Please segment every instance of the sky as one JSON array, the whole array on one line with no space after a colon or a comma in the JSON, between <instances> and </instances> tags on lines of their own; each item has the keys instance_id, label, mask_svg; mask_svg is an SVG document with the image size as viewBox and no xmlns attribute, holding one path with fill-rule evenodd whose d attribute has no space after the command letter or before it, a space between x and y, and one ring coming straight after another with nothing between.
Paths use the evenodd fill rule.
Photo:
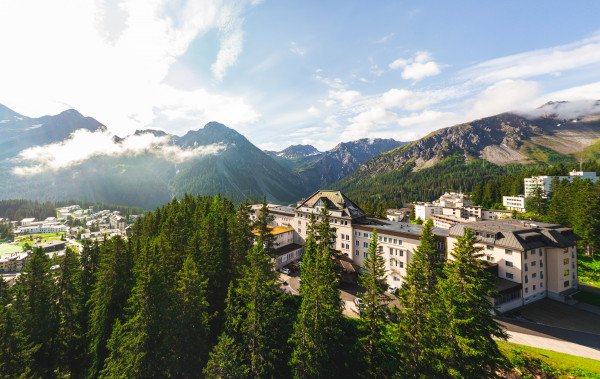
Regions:
<instances>
[{"instance_id":1,"label":"sky","mask_svg":"<svg viewBox=\"0 0 600 379\"><path fill-rule=\"evenodd\" d=\"M233 127L262 149L279 150L293 144L311 144L323 151L342 141L380 137L407 141L417 139L436 129L507 111L532 109L552 100L600 99L600 1L395 1L189 0L56 0L50 1L0 0L0 103L24 115L35 117L73 108L104 123L112 133L125 136L138 129L154 128L180 135L214 120Z\"/></svg>"}]
</instances>

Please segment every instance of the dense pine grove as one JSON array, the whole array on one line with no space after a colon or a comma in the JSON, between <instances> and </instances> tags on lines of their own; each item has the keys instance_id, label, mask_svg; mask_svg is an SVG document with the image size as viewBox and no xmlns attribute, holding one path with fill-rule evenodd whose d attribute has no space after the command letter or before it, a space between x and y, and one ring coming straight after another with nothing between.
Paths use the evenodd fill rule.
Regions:
<instances>
[{"instance_id":1,"label":"dense pine grove","mask_svg":"<svg viewBox=\"0 0 600 379\"><path fill-rule=\"evenodd\" d=\"M13 288L0 281L0 377L143 378L246 378L423 377L479 377L489 375L501 358L492 336L502 337L490 311L491 280L477 256L472 235L464 236L448 264L439 260L429 222L426 226L399 297L403 310L387 306L381 252L374 232L367 267L359 280L364 289L360 320L344 317L338 290L338 271L330 245L333 234L326 212L311 218L305 256L302 261L300 297L283 293L269 257L274 245L267 227L270 220L266 210L251 224L248 205L235 206L229 199L186 196L148 214L135 224L132 237L126 241L118 237L99 243L85 243L81 254L71 251L52 262L41 250L36 250Z\"/></svg>"}]
</instances>

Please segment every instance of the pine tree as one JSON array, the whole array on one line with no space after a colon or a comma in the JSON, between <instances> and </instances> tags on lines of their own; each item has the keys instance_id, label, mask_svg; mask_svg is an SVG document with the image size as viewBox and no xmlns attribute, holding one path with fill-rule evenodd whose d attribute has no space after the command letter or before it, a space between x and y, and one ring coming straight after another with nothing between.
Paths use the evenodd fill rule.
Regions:
<instances>
[{"instance_id":1,"label":"pine tree","mask_svg":"<svg viewBox=\"0 0 600 379\"><path fill-rule=\"evenodd\" d=\"M206 362L209 349L210 325L209 305L206 299L206 292L207 280L200 274L198 265L189 255L184 262L183 266L177 276L177 304L175 305L176 335L173 345L175 360L175 371L174 376L180 378L194 378L199 376Z\"/></svg>"},{"instance_id":2,"label":"pine tree","mask_svg":"<svg viewBox=\"0 0 600 379\"><path fill-rule=\"evenodd\" d=\"M107 345L110 351L100 375L103 378L126 377L149 378L161 378L170 376L172 354L168 351L171 326L169 298L164 280L159 272L155 261L158 257L149 253L146 248L136 267L136 283L132 290L132 294L127 303L127 316L124 322L120 323L119 327L114 329Z\"/></svg>"},{"instance_id":3,"label":"pine tree","mask_svg":"<svg viewBox=\"0 0 600 379\"><path fill-rule=\"evenodd\" d=\"M14 314L14 308L11 303L13 303L12 294L8 285L4 279L0 276L0 378L6 378L19 377L28 363L25 359L22 349L23 343L22 337L19 331L16 318Z\"/></svg>"},{"instance_id":4,"label":"pine tree","mask_svg":"<svg viewBox=\"0 0 600 379\"><path fill-rule=\"evenodd\" d=\"M86 377L95 378L103 368L105 359L108 355L107 342L113 332L113 327L116 321L122 319L124 315L124 309L130 294L133 282L132 277L132 255L124 241L119 237L115 237L102 243L100 264L98 269L97 278L90 300L90 320L89 331L90 347L89 351L90 357L89 367L86 373Z\"/></svg>"},{"instance_id":5,"label":"pine tree","mask_svg":"<svg viewBox=\"0 0 600 379\"><path fill-rule=\"evenodd\" d=\"M437 294L437 283L441 275L441 261L436 246L436 239L432 232L433 224L429 219L423 227L419 246L414 250L411 261L407 268L405 280L399 291L401 309L395 337L398 351L402 354L402 365L400 374L406 377L435 376L437 371L440 367L435 351L439 342L439 337L435 335L435 323L433 317L435 313L435 309L439 304L439 298Z\"/></svg>"},{"instance_id":6,"label":"pine tree","mask_svg":"<svg viewBox=\"0 0 600 379\"><path fill-rule=\"evenodd\" d=\"M300 294L302 298L300 309L291 340L294 348L290 362L294 376L300 378L323 377L335 376L336 370L336 359L341 336L342 304L339 296L338 283L331 248L331 243L335 234L330 225L328 211L325 207L320 214L320 222L316 225L312 214L302 263Z\"/></svg>"},{"instance_id":7,"label":"pine tree","mask_svg":"<svg viewBox=\"0 0 600 379\"><path fill-rule=\"evenodd\" d=\"M476 237L467 227L464 236L458 237L452 253L452 259L448 261L444 268L444 278L438 284L442 307L436 320L442 321L436 328L443 337L443 342L440 346L446 370L452 377L473 378L479 378L486 372L493 374L496 365L503 358L493 337L502 338L506 336L500 327L493 318L493 312L494 308L490 299L494 294L494 284L493 277L484 269L484 261L477 259L482 256L480 247L475 247Z\"/></svg>"},{"instance_id":8,"label":"pine tree","mask_svg":"<svg viewBox=\"0 0 600 379\"><path fill-rule=\"evenodd\" d=\"M281 370L285 365L285 351L287 336L283 329L284 323L283 316L285 312L283 307L282 296L271 259L265 252L265 245L258 236L256 244L248 253L247 262L242 271L242 275L233 288L229 291L228 304L226 311L227 320L224 333L229 339L222 337L222 341L233 341L243 353L242 359L248 370L248 376L257 378L282 376ZM211 362L208 366L217 367L223 363ZM238 356L231 359L239 359Z\"/></svg>"},{"instance_id":9,"label":"pine tree","mask_svg":"<svg viewBox=\"0 0 600 379\"><path fill-rule=\"evenodd\" d=\"M262 205L255 222L254 227L258 236L263 242L265 249L266 255L271 255L275 249L274 244L275 238L271 232L272 227L270 226L273 221L273 216L269 212L267 204L266 199L263 199Z\"/></svg>"},{"instance_id":10,"label":"pine tree","mask_svg":"<svg viewBox=\"0 0 600 379\"><path fill-rule=\"evenodd\" d=\"M59 261L60 268L57 281L57 297L58 319L59 325L57 346L58 348L60 371L68 375L72 378L79 378L83 377L85 361L86 346L84 336L84 299L81 287L81 274L80 263L77 255L71 248L67 248L64 255Z\"/></svg>"},{"instance_id":11,"label":"pine tree","mask_svg":"<svg viewBox=\"0 0 600 379\"><path fill-rule=\"evenodd\" d=\"M55 301L55 284L50 269L51 265L50 260L42 249L35 248L16 285L17 295L15 314L19 315L22 323L23 335L26 345L26 353L29 364L30 375L34 377L53 377L57 363L56 336L58 328L57 315Z\"/></svg>"},{"instance_id":12,"label":"pine tree","mask_svg":"<svg viewBox=\"0 0 600 379\"><path fill-rule=\"evenodd\" d=\"M361 333L360 343L366 367L365 371L367 377L374 378L383 377L384 367L387 361L386 356L386 316L388 299L385 293L387 286L385 278L386 274L384 257L378 245L378 233L374 230L369 244L368 255L364 262L364 271L360 274L359 283L365 290L360 295L364 303L360 311L361 321L359 325L359 329Z\"/></svg>"},{"instance_id":13,"label":"pine tree","mask_svg":"<svg viewBox=\"0 0 600 379\"><path fill-rule=\"evenodd\" d=\"M253 247L254 236L252 232L252 224L250 218L250 206L244 203L238 207L230 227L231 252L230 259L230 263L233 277L237 278L241 276L241 271L245 264L248 252Z\"/></svg>"},{"instance_id":14,"label":"pine tree","mask_svg":"<svg viewBox=\"0 0 600 379\"><path fill-rule=\"evenodd\" d=\"M249 377L249 369L245 360L245 352L237 342L233 338L226 334L221 334L217 343L211 352L209 361L203 371L204 375L208 378L231 379L241 379Z\"/></svg>"}]
</instances>

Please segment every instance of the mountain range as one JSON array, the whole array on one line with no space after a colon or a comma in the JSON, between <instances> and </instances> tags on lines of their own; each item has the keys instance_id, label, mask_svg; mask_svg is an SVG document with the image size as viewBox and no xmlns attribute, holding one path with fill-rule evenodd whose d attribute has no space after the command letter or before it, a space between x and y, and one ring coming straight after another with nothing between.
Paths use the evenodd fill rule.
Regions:
<instances>
[{"instance_id":1,"label":"mountain range","mask_svg":"<svg viewBox=\"0 0 600 379\"><path fill-rule=\"evenodd\" d=\"M197 130L191 130L182 136L171 135L161 130L139 130L129 136L122 137L110 134L106 126L71 109L57 115L32 118L17 113L4 106L0 106L0 167L6 175L0 186L0 198L26 198L42 200L65 200L76 199L141 206L151 209L185 193L200 194L222 194L236 201L259 200L264 196L271 202L290 203L308 195L319 187L331 185L341 177L356 170L365 161L382 152L402 145L394 140L361 140L340 144L330 151L320 152L311 146L292 146L280 154L262 151L236 131L216 122L211 122Z\"/></svg>"},{"instance_id":2,"label":"mountain range","mask_svg":"<svg viewBox=\"0 0 600 379\"><path fill-rule=\"evenodd\" d=\"M216 122L211 122L197 130L191 130L179 137L159 130L141 130L124 137L113 135L105 125L72 109L56 115L30 119L0 104L0 168L5 175L0 183L0 198L24 198L42 200L88 200L153 208L183 194L222 194L236 201L257 200L264 196L271 202L289 203L307 196L318 188L337 188L360 200L381 198L398 205L407 200L424 199L447 189L470 189L470 181L456 178L480 177L472 174L474 169L495 175L509 168L535 164L576 163L577 159L600 159L600 101L582 102L551 102L526 113L505 113L437 130L418 140L406 143L390 139L363 139L341 143L327 151L320 151L310 145L293 145L281 151L262 151L236 131ZM414 188L425 175L430 180L415 192ZM405 195L411 185L413 193Z\"/></svg>"}]
</instances>

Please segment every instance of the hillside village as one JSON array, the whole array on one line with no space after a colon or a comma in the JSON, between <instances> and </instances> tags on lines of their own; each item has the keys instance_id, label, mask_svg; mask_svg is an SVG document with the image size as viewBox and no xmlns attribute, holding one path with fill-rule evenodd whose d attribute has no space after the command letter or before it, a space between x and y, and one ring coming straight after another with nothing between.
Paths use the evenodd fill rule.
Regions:
<instances>
[{"instance_id":1,"label":"hillside village","mask_svg":"<svg viewBox=\"0 0 600 379\"><path fill-rule=\"evenodd\" d=\"M66 248L72 248L81 251L81 241L100 241L117 236L126 238L130 230L130 226L140 215L123 216L119 211L113 211L106 209L96 211L93 206L85 209L75 203L74 205L56 208L56 217L49 217L43 220L29 217L18 221L0 218L0 223L9 224L12 231L12 242L0 242L0 275L6 279L10 285L14 284L20 272L27 263L32 254L32 249L40 248L51 258L64 256Z\"/></svg>"}]
</instances>

